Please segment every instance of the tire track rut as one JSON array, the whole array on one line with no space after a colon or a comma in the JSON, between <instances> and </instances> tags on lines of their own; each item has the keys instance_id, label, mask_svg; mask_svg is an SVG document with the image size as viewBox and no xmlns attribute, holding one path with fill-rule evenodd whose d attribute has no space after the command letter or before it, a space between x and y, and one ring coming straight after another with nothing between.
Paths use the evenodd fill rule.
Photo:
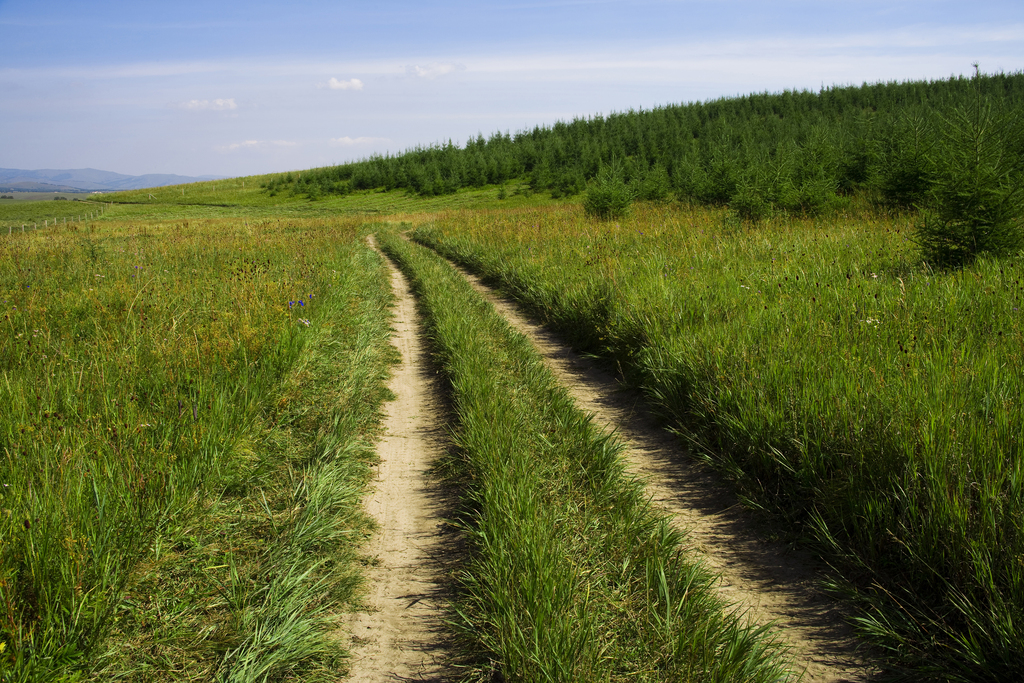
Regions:
<instances>
[{"instance_id":1,"label":"tire track rut","mask_svg":"<svg viewBox=\"0 0 1024 683\"><path fill-rule=\"evenodd\" d=\"M443 593L443 558L448 542L441 530L445 501L427 471L443 450L441 390L427 364L420 322L413 296L402 273L387 260L396 299L393 342L403 357L388 385L396 399L386 404L385 435L377 447L379 457L373 491L363 502L366 510L380 525L362 552L373 560L366 570L368 590L363 602L364 609L349 616L346 621L351 655L348 681L363 683L400 680L438 681L451 679L446 666L445 636L441 617L447 602Z\"/></svg>"},{"instance_id":2,"label":"tire track rut","mask_svg":"<svg viewBox=\"0 0 1024 683\"><path fill-rule=\"evenodd\" d=\"M807 553L758 538L748 514L710 469L682 455L679 440L658 426L645 407L639 392L623 389L617 379L571 350L553 333L521 313L515 301L498 295L467 270L459 268L476 289L495 305L515 328L527 336L584 412L593 413L596 423L614 433L624 444L628 471L645 482L653 503L671 516L674 525L686 532L689 544L719 576L719 591L725 600L747 611L757 624L773 623L775 631L788 646L793 668L808 682L851 683L871 680L877 673L836 603L818 588L820 563Z\"/></svg>"}]
</instances>

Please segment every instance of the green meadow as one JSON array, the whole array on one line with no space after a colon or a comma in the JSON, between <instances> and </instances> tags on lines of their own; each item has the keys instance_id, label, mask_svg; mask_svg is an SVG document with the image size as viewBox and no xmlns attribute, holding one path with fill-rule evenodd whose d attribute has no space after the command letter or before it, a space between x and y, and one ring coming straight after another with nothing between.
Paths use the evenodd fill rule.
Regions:
<instances>
[{"instance_id":1,"label":"green meadow","mask_svg":"<svg viewBox=\"0 0 1024 683\"><path fill-rule=\"evenodd\" d=\"M87 195L88 199L77 201L45 201L37 199L31 200L17 199L0 201L0 235L9 236L15 233L58 227L80 227L85 222L102 214L106 209L105 205L93 195ZM72 195L58 195L71 197Z\"/></svg>"},{"instance_id":2,"label":"green meadow","mask_svg":"<svg viewBox=\"0 0 1024 683\"><path fill-rule=\"evenodd\" d=\"M451 447L436 470L449 487L463 544L447 613L454 662L467 680L785 680L791 667L769 631L753 627L714 595L712 579L623 471L618 446L576 409L530 348L444 261L458 262L510 294L575 346L622 374L680 439L679 458L697 457L718 470L770 536L802 545L829 566L827 587L850 606L859 635L881 653L886 674L905 680L1006 681L1024 676L1024 413L1024 225L1024 127L1019 126L1024 76L1016 74L742 97L583 120L324 168L96 196L93 203L0 201L0 672L0 682L113 680L234 681L337 680L347 669L338 620L359 605L371 521L362 511L392 363L389 273L384 257L366 244L371 232L410 279L421 307L436 369L447 383Z\"/></svg>"},{"instance_id":3,"label":"green meadow","mask_svg":"<svg viewBox=\"0 0 1024 683\"><path fill-rule=\"evenodd\" d=\"M0 464L0 679L13 680L133 679L250 680L334 670L341 653L328 637L335 616L359 585L355 549L370 527L357 506L374 456L372 445L390 362L389 291L380 258L359 240L358 223L344 219L128 221L108 216L84 229L62 228L6 238L0 262L4 333L0 342L2 460Z\"/></svg>"},{"instance_id":4,"label":"green meadow","mask_svg":"<svg viewBox=\"0 0 1024 683\"><path fill-rule=\"evenodd\" d=\"M860 632L889 651L894 665L944 680L1009 680L1020 670L1022 637L1017 627L1024 608L1024 463L1021 458L1024 379L1024 263L1019 256L980 259L964 269L937 272L919 259L919 249L910 239L915 216L865 214L777 220L750 227L723 210L648 205L613 223L589 217L578 207L443 214L412 232L413 239L472 269L517 298L580 348L623 370L696 455L723 471L753 508L765 511L780 530L794 530L836 569L836 587L858 602Z\"/></svg>"}]
</instances>

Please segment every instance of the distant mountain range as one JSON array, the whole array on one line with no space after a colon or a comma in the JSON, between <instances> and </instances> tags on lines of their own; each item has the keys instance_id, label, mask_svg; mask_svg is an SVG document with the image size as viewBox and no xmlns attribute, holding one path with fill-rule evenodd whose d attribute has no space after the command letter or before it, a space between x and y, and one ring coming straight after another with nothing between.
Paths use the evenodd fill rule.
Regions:
<instances>
[{"instance_id":1,"label":"distant mountain range","mask_svg":"<svg viewBox=\"0 0 1024 683\"><path fill-rule=\"evenodd\" d=\"M76 192L133 190L220 179L225 176L212 176L190 177L171 174L150 174L133 176L93 169L56 170L52 169L34 170L8 169L0 168L0 191L41 192Z\"/></svg>"}]
</instances>

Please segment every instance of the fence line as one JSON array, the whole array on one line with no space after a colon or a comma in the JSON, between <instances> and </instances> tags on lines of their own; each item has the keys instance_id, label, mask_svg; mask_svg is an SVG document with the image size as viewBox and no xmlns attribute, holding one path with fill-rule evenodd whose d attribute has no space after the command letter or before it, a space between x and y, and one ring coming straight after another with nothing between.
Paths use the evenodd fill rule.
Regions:
<instances>
[{"instance_id":1,"label":"fence line","mask_svg":"<svg viewBox=\"0 0 1024 683\"><path fill-rule=\"evenodd\" d=\"M112 203L100 202L97 211L87 211L76 216L71 216L71 223L86 223L96 219L103 215L106 209L112 207ZM13 236L13 228L16 224L8 223L8 236ZM31 230L39 230L38 221L33 221ZM50 219L44 219L44 229L50 227ZM52 222L54 227L58 227L58 217L53 217ZM20 232L25 233L27 223L22 223ZM62 223L65 227L68 222L68 217L64 215ZM86 200L86 203L93 204L98 203Z\"/></svg>"}]
</instances>

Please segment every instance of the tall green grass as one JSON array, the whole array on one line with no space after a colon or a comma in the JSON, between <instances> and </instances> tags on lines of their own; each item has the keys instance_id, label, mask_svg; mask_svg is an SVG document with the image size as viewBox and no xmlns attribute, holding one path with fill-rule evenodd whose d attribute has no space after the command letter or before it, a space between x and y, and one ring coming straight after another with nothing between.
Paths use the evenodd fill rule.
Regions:
<instances>
[{"instance_id":1,"label":"tall green grass","mask_svg":"<svg viewBox=\"0 0 1024 683\"><path fill-rule=\"evenodd\" d=\"M917 250L908 240L913 217L770 221L757 230L737 225L722 211L646 207L616 223L593 220L569 207L544 211L453 213L415 231L415 238L479 272L525 302L579 345L620 365L701 454L730 474L749 501L800 527L859 592L861 631L890 650L893 665L922 680L1014 680L1022 675L1024 606L1024 481L1022 390L1024 261L983 259L965 269L937 274L916 261Z\"/></svg>"},{"instance_id":2,"label":"tall green grass","mask_svg":"<svg viewBox=\"0 0 1024 683\"><path fill-rule=\"evenodd\" d=\"M386 280L379 259L356 241L355 223L294 221L263 227L236 220L191 224L106 224L90 235L69 232L12 240L0 257L0 289L4 330L0 340L0 631L0 680L47 680L103 670L102 675L253 680L290 670L323 648L325 593L338 584L323 562L336 562L337 540L367 525L354 513L370 450L359 441L372 436L389 359ZM188 633L189 619L207 621L198 632ZM352 574L339 563L335 576Z\"/></svg>"},{"instance_id":3,"label":"tall green grass","mask_svg":"<svg viewBox=\"0 0 1024 683\"><path fill-rule=\"evenodd\" d=\"M462 486L464 523L472 554L457 579L461 593L452 620L472 658L470 671L512 681L659 681L663 680L770 681L787 678L769 633L746 625L715 598L712 575L680 552L681 537L648 507L641 484L624 476L618 445L575 407L524 337L515 331L442 259L392 233L379 235L382 246L406 272L425 314L436 357L452 387L457 453L448 465L453 481Z\"/></svg>"}]
</instances>

